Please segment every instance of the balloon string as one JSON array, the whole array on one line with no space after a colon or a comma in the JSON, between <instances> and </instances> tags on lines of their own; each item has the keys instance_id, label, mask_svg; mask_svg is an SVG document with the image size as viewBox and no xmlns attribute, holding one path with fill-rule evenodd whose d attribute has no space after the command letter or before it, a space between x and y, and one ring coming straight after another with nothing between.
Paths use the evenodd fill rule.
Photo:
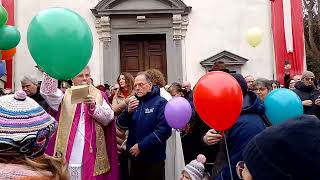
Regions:
<instances>
[{"instance_id":1,"label":"balloon string","mask_svg":"<svg viewBox=\"0 0 320 180\"><path fill-rule=\"evenodd\" d=\"M233 180L233 176L231 167L231 163L228 149L226 137L225 132L224 134L224 139L226 148L227 156L229 167L231 178L231 180Z\"/></svg>"}]
</instances>

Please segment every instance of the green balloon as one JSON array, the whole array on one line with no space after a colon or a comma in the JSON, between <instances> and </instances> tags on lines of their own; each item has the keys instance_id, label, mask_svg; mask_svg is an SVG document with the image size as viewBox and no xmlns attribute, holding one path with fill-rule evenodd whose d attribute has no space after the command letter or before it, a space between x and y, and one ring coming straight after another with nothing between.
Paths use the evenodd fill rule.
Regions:
<instances>
[{"instance_id":1,"label":"green balloon","mask_svg":"<svg viewBox=\"0 0 320 180\"><path fill-rule=\"evenodd\" d=\"M38 15L33 18L28 28L27 36L28 48L33 58L37 64L39 66L50 76L56 79L63 80L67 80L71 79L80 73L88 63L92 53L93 47L93 40L90 28L84 19L76 13L68 9L62 8L50 8L40 12Z\"/></svg>"},{"instance_id":2,"label":"green balloon","mask_svg":"<svg viewBox=\"0 0 320 180\"><path fill-rule=\"evenodd\" d=\"M0 27L0 49L3 50L8 50L13 48L17 46L20 41L20 33L15 27L7 25L3 25L5 26Z\"/></svg>"},{"instance_id":3,"label":"green balloon","mask_svg":"<svg viewBox=\"0 0 320 180\"><path fill-rule=\"evenodd\" d=\"M0 26L1 26L5 25L8 19L8 14L5 8L1 5L0 6Z\"/></svg>"}]
</instances>

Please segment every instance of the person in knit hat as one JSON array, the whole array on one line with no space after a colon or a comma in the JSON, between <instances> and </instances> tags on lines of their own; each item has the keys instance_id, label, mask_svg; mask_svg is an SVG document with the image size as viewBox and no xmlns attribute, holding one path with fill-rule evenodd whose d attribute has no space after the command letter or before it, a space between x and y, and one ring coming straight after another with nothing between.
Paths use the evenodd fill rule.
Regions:
<instances>
[{"instance_id":1,"label":"person in knit hat","mask_svg":"<svg viewBox=\"0 0 320 180\"><path fill-rule=\"evenodd\" d=\"M27 96L27 94L23 91L18 91L13 95L8 95L0 97L0 179L7 179L5 180L17 179L21 180L28 179L32 180L35 179L45 179L43 180L57 179L64 180L68 179L67 167L64 163L62 159L51 157L44 155L44 152L51 136L57 129L57 121L49 115L37 102Z\"/></svg>"},{"instance_id":2,"label":"person in knit hat","mask_svg":"<svg viewBox=\"0 0 320 180\"><path fill-rule=\"evenodd\" d=\"M245 180L318 180L320 176L320 122L314 115L305 115L289 120L277 126L270 127L252 139L246 147L243 153L244 162L239 162L237 168L238 175Z\"/></svg>"},{"instance_id":3,"label":"person in knit hat","mask_svg":"<svg viewBox=\"0 0 320 180\"><path fill-rule=\"evenodd\" d=\"M315 74L310 71L306 71L302 74L301 79L301 81L297 82L294 87L296 88L293 90L300 98L302 102L304 111L304 114L316 115L319 119L320 117L320 92L316 87L314 83L315 81Z\"/></svg>"},{"instance_id":4,"label":"person in knit hat","mask_svg":"<svg viewBox=\"0 0 320 180\"><path fill-rule=\"evenodd\" d=\"M196 159L192 161L188 164L185 167L181 174L180 180L202 180L204 177L204 172L205 168L204 165L206 161L206 157L204 155L200 154L199 154Z\"/></svg>"}]
</instances>

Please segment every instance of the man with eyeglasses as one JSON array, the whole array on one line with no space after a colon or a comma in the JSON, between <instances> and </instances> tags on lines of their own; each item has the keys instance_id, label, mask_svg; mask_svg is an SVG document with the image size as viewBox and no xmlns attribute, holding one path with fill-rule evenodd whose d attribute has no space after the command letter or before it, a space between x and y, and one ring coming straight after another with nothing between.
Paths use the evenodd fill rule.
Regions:
<instances>
[{"instance_id":1,"label":"man with eyeglasses","mask_svg":"<svg viewBox=\"0 0 320 180\"><path fill-rule=\"evenodd\" d=\"M302 102L304 110L304 114L308 114L315 115L319 118L320 118L320 92L316 87L314 83L315 79L315 77L314 73L310 71L307 71L303 73L301 77L301 81L298 81L295 85L295 89L293 90L300 98Z\"/></svg>"},{"instance_id":2,"label":"man with eyeglasses","mask_svg":"<svg viewBox=\"0 0 320 180\"><path fill-rule=\"evenodd\" d=\"M167 102L164 98L160 96L160 88L157 86L152 86L152 83L150 75L144 72L139 72L134 81L134 86L135 96L133 96L129 99L128 106L117 119L117 126L121 129L129 131L126 147L130 155L131 162L130 179L135 180L137 179L142 180L164 180L165 178L166 140L171 136L171 129L165 120L164 111Z\"/></svg>"}]
</instances>

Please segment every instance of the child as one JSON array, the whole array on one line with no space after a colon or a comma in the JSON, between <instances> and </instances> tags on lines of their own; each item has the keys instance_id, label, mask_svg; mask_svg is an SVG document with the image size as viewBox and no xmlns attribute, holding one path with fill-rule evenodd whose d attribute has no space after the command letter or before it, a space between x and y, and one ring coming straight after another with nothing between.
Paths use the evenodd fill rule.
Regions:
<instances>
[{"instance_id":1,"label":"child","mask_svg":"<svg viewBox=\"0 0 320 180\"><path fill-rule=\"evenodd\" d=\"M204 169L205 171L204 163L206 162L206 158L204 155L200 154L197 157L197 159L192 161L188 164L186 166L182 172L181 175L180 180L202 180L204 177Z\"/></svg>"},{"instance_id":2,"label":"child","mask_svg":"<svg viewBox=\"0 0 320 180\"><path fill-rule=\"evenodd\" d=\"M17 91L14 95L8 95L0 97L0 179L11 180L65 180L69 179L67 170L67 166L61 158L50 157L44 154L45 149L47 146L49 139L55 132L57 128L57 122L36 102L27 96L25 92L21 91Z\"/></svg>"}]
</instances>

